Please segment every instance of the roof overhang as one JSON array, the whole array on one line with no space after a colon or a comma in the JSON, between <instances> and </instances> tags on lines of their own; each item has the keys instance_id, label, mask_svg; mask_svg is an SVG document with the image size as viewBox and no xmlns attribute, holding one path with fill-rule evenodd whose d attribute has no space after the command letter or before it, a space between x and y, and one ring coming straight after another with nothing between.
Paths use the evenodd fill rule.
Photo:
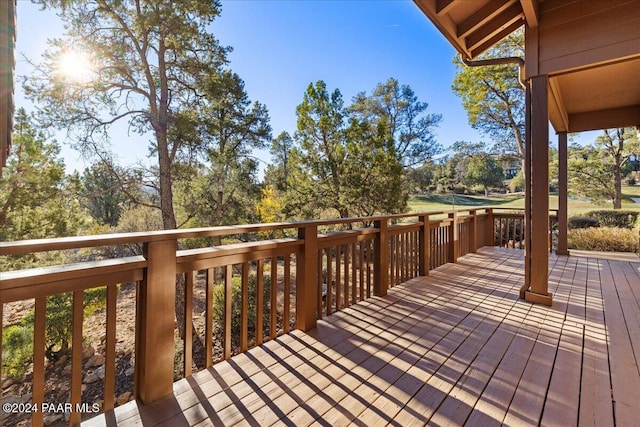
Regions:
<instances>
[{"instance_id":1,"label":"roof overhang","mask_svg":"<svg viewBox=\"0 0 640 427\"><path fill-rule=\"evenodd\" d=\"M556 131L576 132L617 127L640 125L640 0L601 1L583 0L413 0L459 53L468 59L474 59L524 24L526 39L526 73L528 78L538 75L549 75L549 117Z\"/></svg>"}]
</instances>

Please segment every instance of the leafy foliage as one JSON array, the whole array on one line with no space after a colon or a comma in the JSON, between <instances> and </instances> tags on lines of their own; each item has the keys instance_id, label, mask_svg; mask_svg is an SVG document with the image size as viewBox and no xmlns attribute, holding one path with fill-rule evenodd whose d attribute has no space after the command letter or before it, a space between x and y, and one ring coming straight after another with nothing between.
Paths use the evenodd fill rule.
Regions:
<instances>
[{"instance_id":1,"label":"leafy foliage","mask_svg":"<svg viewBox=\"0 0 640 427\"><path fill-rule=\"evenodd\" d=\"M242 285L240 276L232 278L231 327L232 337L238 339L241 333L242 305ZM248 283L248 333L255 333L256 327L257 299L257 275L250 275ZM224 284L215 284L213 291L213 319L219 329L224 327L225 312L225 291ZM263 280L264 289L263 300L263 327L265 328L269 326L270 312L271 279L270 275L264 275Z\"/></svg>"},{"instance_id":2,"label":"leafy foliage","mask_svg":"<svg viewBox=\"0 0 640 427\"><path fill-rule=\"evenodd\" d=\"M568 218L568 229L580 229L587 228L598 227L598 220L595 218L587 216L574 216Z\"/></svg>"},{"instance_id":3,"label":"leafy foliage","mask_svg":"<svg viewBox=\"0 0 640 427\"><path fill-rule=\"evenodd\" d=\"M115 122L127 121L132 132L152 135L149 153L157 158L157 166L148 172L155 177L150 183L158 193L158 208L162 211L164 229L177 228L173 200L173 165L183 159L189 159L197 148L193 118L204 117L187 112L203 108L207 101L202 87L221 71L226 62L227 48L221 47L208 28L220 12L220 2L210 0L193 0L186 2L167 2L163 0L120 1L92 0L37 0L45 7L61 7L60 15L66 28L65 37L51 40L42 62L36 66L37 72L23 80L27 95L40 107L39 116L44 126L51 125L68 131L80 150L88 156L96 156L105 162L111 158L108 147L110 126ZM68 51L70 45L76 51L82 51L93 64L96 71L85 80L72 80L59 71L59 58Z\"/></svg>"},{"instance_id":4,"label":"leafy foliage","mask_svg":"<svg viewBox=\"0 0 640 427\"><path fill-rule=\"evenodd\" d=\"M17 379L21 379L29 365L32 359L33 351L33 323L21 322L23 323L5 326L2 331L2 373Z\"/></svg>"},{"instance_id":5,"label":"leafy foliage","mask_svg":"<svg viewBox=\"0 0 640 427\"><path fill-rule=\"evenodd\" d=\"M57 360L61 355L66 354L69 350L69 345L71 341L73 320L73 293L68 293L51 295L47 297L46 310L47 318L46 322L45 355L51 361ZM84 318L89 317L95 312L104 308L106 304L106 287L84 290L83 308ZM34 323L34 313L30 312L25 316L24 323L32 326Z\"/></svg>"},{"instance_id":6,"label":"leafy foliage","mask_svg":"<svg viewBox=\"0 0 640 427\"><path fill-rule=\"evenodd\" d=\"M599 210L595 211L586 212L585 216L595 219L600 227L632 228L636 226L640 213L636 211L610 210Z\"/></svg>"},{"instance_id":7,"label":"leafy foliage","mask_svg":"<svg viewBox=\"0 0 640 427\"><path fill-rule=\"evenodd\" d=\"M620 209L622 200L622 178L629 173L628 166L629 156L638 149L638 142L634 128L619 128L621 129L605 130L602 136L598 137L595 145L582 147L575 145L570 146L568 163L569 169L569 191L573 194L589 198L599 204L612 203L613 209Z\"/></svg>"},{"instance_id":8,"label":"leafy foliage","mask_svg":"<svg viewBox=\"0 0 640 427\"><path fill-rule=\"evenodd\" d=\"M300 148L291 150L291 163L293 167L289 175L287 206L288 210L306 218L317 216L323 213L336 214L343 218L359 215L371 215L382 212L398 212L406 209L407 194L402 187L402 165L398 160L394 144L384 122L373 124L348 116L339 89L329 93L324 82L318 81L307 88L301 104L297 107L298 129L295 136Z\"/></svg>"},{"instance_id":9,"label":"leafy foliage","mask_svg":"<svg viewBox=\"0 0 640 427\"><path fill-rule=\"evenodd\" d=\"M0 182L0 240L6 241L75 235L86 223L76 196L78 189L75 181L65 175L63 162L59 157L59 146L53 141L47 141L43 134L35 130L24 109L17 111L13 146ZM23 268L59 259L59 254L30 254L23 256L5 257L0 263L3 269Z\"/></svg>"},{"instance_id":10,"label":"leafy foliage","mask_svg":"<svg viewBox=\"0 0 640 427\"><path fill-rule=\"evenodd\" d=\"M84 171L81 177L82 190L81 195L81 204L91 215L98 223L111 226L116 226L120 218L122 211L130 200L121 187L122 183L119 177L124 175L124 171L112 173L112 167L101 163L96 163Z\"/></svg>"},{"instance_id":11,"label":"leafy foliage","mask_svg":"<svg viewBox=\"0 0 640 427\"><path fill-rule=\"evenodd\" d=\"M454 63L458 71L455 77L452 89L462 100L463 106L467 112L470 125L492 139L496 145L496 151L515 155L520 159L524 159L525 123L525 93L518 80L518 70L516 66L508 65L473 67L466 67L459 58L455 56ZM524 57L524 33L520 31L512 34L479 57L479 59L513 56Z\"/></svg>"},{"instance_id":12,"label":"leafy foliage","mask_svg":"<svg viewBox=\"0 0 640 427\"><path fill-rule=\"evenodd\" d=\"M494 187L500 187L504 179L504 172L501 166L489 155L477 155L470 158L468 163L464 181L468 185L481 185L487 197L489 188Z\"/></svg>"},{"instance_id":13,"label":"leafy foliage","mask_svg":"<svg viewBox=\"0 0 640 427\"><path fill-rule=\"evenodd\" d=\"M397 79L389 78L386 82L378 84L370 96L365 92L360 92L354 97L352 105L348 109L351 116L372 126L386 129L388 140L393 142L393 148L398 162L405 168L424 163L443 150L433 136L433 128L439 124L442 118L439 114L427 114L428 103L419 101L411 87L407 85L400 85Z\"/></svg>"}]
</instances>

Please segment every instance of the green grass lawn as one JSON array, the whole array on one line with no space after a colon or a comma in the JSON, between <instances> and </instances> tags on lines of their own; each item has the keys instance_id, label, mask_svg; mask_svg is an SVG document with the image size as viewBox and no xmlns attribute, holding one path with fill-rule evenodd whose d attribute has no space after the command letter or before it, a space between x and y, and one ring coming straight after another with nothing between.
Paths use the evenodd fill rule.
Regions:
<instances>
[{"instance_id":1,"label":"green grass lawn","mask_svg":"<svg viewBox=\"0 0 640 427\"><path fill-rule=\"evenodd\" d=\"M431 195L418 195L412 196L409 202L410 211L415 212L422 212L454 209L477 208L489 206L512 208L524 208L524 194L491 195L486 198L483 196L477 195L471 196L467 195L437 194ZM569 216L574 216L581 215L592 210L611 209L611 205L597 205L588 200L574 198L570 198L568 202L568 211ZM622 209L627 210L640 211L640 205L633 202L630 198L635 197L640 198L640 186L627 186L623 188L623 198ZM558 198L556 194L549 195L550 208L555 210L558 206Z\"/></svg>"}]
</instances>

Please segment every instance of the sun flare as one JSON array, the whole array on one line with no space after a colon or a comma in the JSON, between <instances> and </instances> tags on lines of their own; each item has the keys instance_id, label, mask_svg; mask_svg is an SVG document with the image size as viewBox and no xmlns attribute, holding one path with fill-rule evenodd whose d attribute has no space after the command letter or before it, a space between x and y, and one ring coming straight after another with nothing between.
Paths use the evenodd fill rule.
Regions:
<instances>
[{"instance_id":1,"label":"sun flare","mask_svg":"<svg viewBox=\"0 0 640 427\"><path fill-rule=\"evenodd\" d=\"M57 69L60 76L70 81L80 83L86 82L90 80L95 68L90 54L81 50L65 51L60 56L58 60Z\"/></svg>"}]
</instances>

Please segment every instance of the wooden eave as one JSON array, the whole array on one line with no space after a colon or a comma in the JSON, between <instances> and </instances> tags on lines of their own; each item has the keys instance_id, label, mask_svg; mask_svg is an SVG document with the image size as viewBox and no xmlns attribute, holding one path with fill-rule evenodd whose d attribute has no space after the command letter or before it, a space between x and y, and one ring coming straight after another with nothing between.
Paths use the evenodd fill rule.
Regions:
<instances>
[{"instance_id":1,"label":"wooden eave","mask_svg":"<svg viewBox=\"0 0 640 427\"><path fill-rule=\"evenodd\" d=\"M549 78L549 118L556 132L571 132L640 125L640 0L593 1L589 0L413 0L459 53L469 59L473 59L522 26L526 27L526 78L546 74Z\"/></svg>"},{"instance_id":2,"label":"wooden eave","mask_svg":"<svg viewBox=\"0 0 640 427\"><path fill-rule=\"evenodd\" d=\"M464 0L413 0L454 47L459 52L469 59L473 59L522 26L526 22L530 25L537 25L538 0L476 0L472 1Z\"/></svg>"}]
</instances>

